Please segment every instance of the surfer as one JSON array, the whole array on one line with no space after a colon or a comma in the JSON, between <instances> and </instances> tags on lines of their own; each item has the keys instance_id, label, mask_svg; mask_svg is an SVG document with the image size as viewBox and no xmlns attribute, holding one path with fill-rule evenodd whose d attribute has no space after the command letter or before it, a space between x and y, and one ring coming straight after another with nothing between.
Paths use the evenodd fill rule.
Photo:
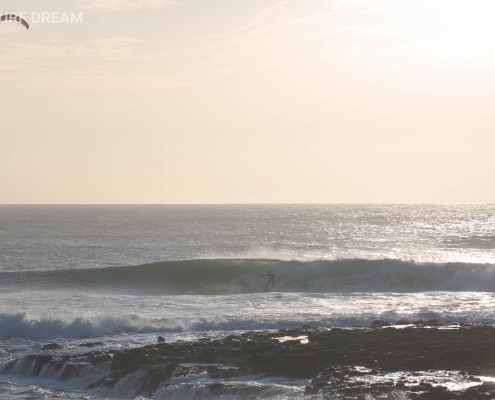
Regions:
<instances>
[{"instance_id":1,"label":"surfer","mask_svg":"<svg viewBox=\"0 0 495 400\"><path fill-rule=\"evenodd\" d=\"M274 274L270 271L268 271L268 273L260 276L266 276L268 277L268 281L266 285L265 286L266 289L271 282L272 288L275 286L275 276L277 279L281 279L275 274Z\"/></svg>"}]
</instances>

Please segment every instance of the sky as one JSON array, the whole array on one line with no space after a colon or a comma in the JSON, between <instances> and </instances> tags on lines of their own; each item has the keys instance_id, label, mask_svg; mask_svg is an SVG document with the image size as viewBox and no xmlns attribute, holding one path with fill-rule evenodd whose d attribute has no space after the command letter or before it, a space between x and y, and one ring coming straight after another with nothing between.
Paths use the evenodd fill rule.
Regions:
<instances>
[{"instance_id":1,"label":"sky","mask_svg":"<svg viewBox=\"0 0 495 400\"><path fill-rule=\"evenodd\" d=\"M495 138L495 46L494 1L488 0L98 0L2 0L0 13L23 13L31 26L29 30L17 23L0 23L0 106L2 118L0 168L0 204L349 203L447 203L495 202L494 166ZM83 21L55 23L63 15L82 15ZM43 24L39 20L42 12L49 16Z\"/></svg>"}]
</instances>

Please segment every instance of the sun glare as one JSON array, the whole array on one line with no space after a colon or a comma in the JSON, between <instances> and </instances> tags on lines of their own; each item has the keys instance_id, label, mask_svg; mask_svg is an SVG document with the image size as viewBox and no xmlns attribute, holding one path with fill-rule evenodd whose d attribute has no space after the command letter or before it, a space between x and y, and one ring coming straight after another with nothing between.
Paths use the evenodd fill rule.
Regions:
<instances>
[{"instance_id":1,"label":"sun glare","mask_svg":"<svg viewBox=\"0 0 495 400\"><path fill-rule=\"evenodd\" d=\"M479 62L495 61L495 51L491 43L495 35L495 25L491 22L495 11L495 2L488 0L469 2L458 0L376 0L372 1L352 0L340 0L337 4L337 9L350 17L351 24L341 30L367 38L364 45L373 48L387 63L393 59L397 62L406 62L410 61L444 63L452 65Z\"/></svg>"}]
</instances>

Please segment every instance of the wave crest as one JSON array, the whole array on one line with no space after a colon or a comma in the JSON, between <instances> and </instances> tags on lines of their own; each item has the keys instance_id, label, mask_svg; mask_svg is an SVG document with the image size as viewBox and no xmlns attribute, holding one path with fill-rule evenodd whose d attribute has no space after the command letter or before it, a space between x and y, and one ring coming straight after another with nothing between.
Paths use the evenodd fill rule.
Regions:
<instances>
[{"instance_id":1,"label":"wave crest","mask_svg":"<svg viewBox=\"0 0 495 400\"><path fill-rule=\"evenodd\" d=\"M95 269L70 269L53 271L7 272L0 273L1 285L6 288L21 288L47 290L74 288L85 288L143 293L150 295L177 294L225 294L262 292L266 290L267 278L261 275L271 271L280 277L273 290L283 292L410 292L433 291L492 291L495 287L495 264L450 263L444 264L414 262L389 259L379 260L351 259L313 261L309 262L271 260L227 259L199 260L164 262L135 266Z\"/></svg>"}]
</instances>

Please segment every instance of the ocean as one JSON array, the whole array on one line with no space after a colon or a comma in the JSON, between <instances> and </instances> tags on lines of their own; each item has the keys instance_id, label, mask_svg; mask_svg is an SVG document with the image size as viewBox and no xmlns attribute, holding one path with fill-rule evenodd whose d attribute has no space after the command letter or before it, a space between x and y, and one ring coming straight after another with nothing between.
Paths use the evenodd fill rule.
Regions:
<instances>
[{"instance_id":1,"label":"ocean","mask_svg":"<svg viewBox=\"0 0 495 400\"><path fill-rule=\"evenodd\" d=\"M154 344L160 335L167 342L219 339L252 331L271 331L308 326L323 328L348 328L368 325L378 319L387 322L433 320L495 324L495 205L426 205L45 205L0 205L0 398L5 399L82 399L149 398L140 392L135 374L110 387L91 387L93 383L109 372L110 363L79 365L77 374L67 375L62 368L46 368L36 372L36 355L45 354L44 345L57 344L48 353L62 360L92 349L114 352ZM221 395L224 399L265 398L275 399L305 398L304 389L310 380L259 375L230 380L230 385L244 390ZM221 398L207 389L216 378L203 373L172 379L151 395L152 399ZM269 271L276 275L273 288L266 275Z\"/></svg>"}]
</instances>

